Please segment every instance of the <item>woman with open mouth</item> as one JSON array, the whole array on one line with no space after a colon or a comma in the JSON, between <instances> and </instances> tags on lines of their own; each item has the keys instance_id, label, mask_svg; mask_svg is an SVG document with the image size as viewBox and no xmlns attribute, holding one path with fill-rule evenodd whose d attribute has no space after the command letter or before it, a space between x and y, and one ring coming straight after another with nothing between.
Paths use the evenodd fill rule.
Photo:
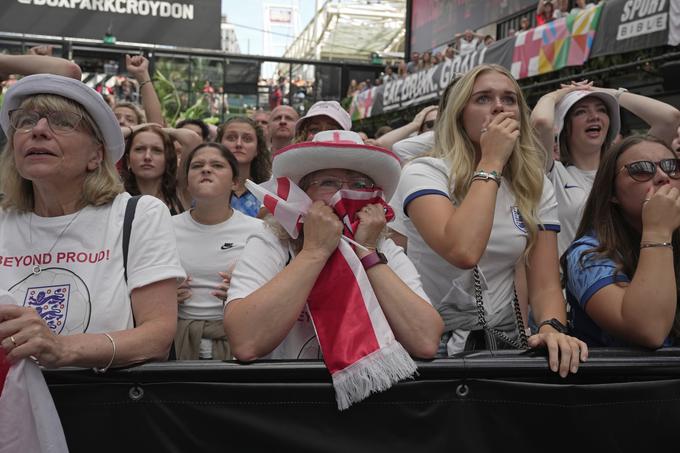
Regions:
<instances>
[{"instance_id":1,"label":"woman with open mouth","mask_svg":"<svg viewBox=\"0 0 680 453\"><path fill-rule=\"evenodd\" d=\"M110 368L166 359L176 327L177 309L174 301L178 279L184 279L167 208L157 198L145 196L135 199L125 192L115 166L125 150L123 136L113 112L98 93L80 81L55 75L37 74L20 79L5 95L0 115L0 123L8 138L8 148L0 157L0 192L4 193L0 211L0 255L14 258L11 265L0 268L0 288L10 292L18 305L0 304L0 345L12 363L28 358L47 368L71 366L94 367L96 372L104 372Z\"/></svg>"},{"instance_id":2,"label":"woman with open mouth","mask_svg":"<svg viewBox=\"0 0 680 453\"><path fill-rule=\"evenodd\" d=\"M680 123L680 111L665 103L621 89L598 88L590 82L585 81L577 83L573 82L545 95L539 100L532 113L531 120L546 153L546 172L554 187L558 205L559 218L562 230L558 236L558 249L561 256L574 239L584 206L592 187L602 154L616 141L621 128L620 107L625 108L651 126L648 133L670 144Z\"/></svg>"}]
</instances>

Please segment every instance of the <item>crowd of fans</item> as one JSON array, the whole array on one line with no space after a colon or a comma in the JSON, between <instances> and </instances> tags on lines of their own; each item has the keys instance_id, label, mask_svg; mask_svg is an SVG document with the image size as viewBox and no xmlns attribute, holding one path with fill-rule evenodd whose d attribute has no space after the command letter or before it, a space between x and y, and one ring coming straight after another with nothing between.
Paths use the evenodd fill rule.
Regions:
<instances>
[{"instance_id":1,"label":"crowd of fans","mask_svg":"<svg viewBox=\"0 0 680 453\"><path fill-rule=\"evenodd\" d=\"M490 34L483 34L467 28L464 32L456 33L450 43L422 53L416 51L412 52L408 61L387 65L381 78L374 81L354 82L348 92L348 96L388 81L406 78L409 74L428 69L435 65L448 59L452 59L458 56L463 56L475 51L480 50L493 44L497 38ZM509 28L506 36L499 37L498 39L515 36L532 28L595 6L600 3L600 0L545 0L538 0L535 15L518 17L517 28Z\"/></svg>"},{"instance_id":2,"label":"crowd of fans","mask_svg":"<svg viewBox=\"0 0 680 453\"><path fill-rule=\"evenodd\" d=\"M531 111L515 78L501 65L480 65L450 83L436 106L424 107L405 127L380 129L373 138L355 133L348 113L335 101L317 101L302 118L293 107L277 102L249 116L231 117L213 131L199 119L166 126L144 56L127 56L126 69L139 85L140 102L105 103L104 96L80 82L80 68L69 61L44 55L0 56L0 73L23 75L5 92L0 119L8 143L0 158L0 261L0 288L11 292L17 305L0 305L0 344L12 362L27 357L46 367L81 366L103 371L149 360L198 359L320 358L332 353L334 340L317 339L319 321L335 331L352 330L352 318L318 308L335 278L338 253L354 264L364 296L375 299L402 352L417 358L442 357L473 349L542 347L548 350L550 368L562 376L576 372L592 346L637 345L653 348L678 344L680 315L677 309L680 268L680 161L676 153L680 112L674 107L644 96L583 81L573 82L543 96ZM624 108L650 125L647 135L623 137L619 109ZM456 38L458 53L486 38L467 31ZM407 72L430 66L437 55L411 59ZM301 213L291 214L283 208L295 196ZM343 287L333 288L337 300L350 297ZM545 15L551 2L541 1L536 14Z\"/></svg>"},{"instance_id":3,"label":"crowd of fans","mask_svg":"<svg viewBox=\"0 0 680 453\"><path fill-rule=\"evenodd\" d=\"M307 80L298 74L292 80L285 76L282 71L277 71L277 76L269 79L260 78L258 82L258 88L259 92L266 95L267 103L270 111L279 106L288 103L288 99L292 99L292 105L297 106L303 104L307 98L313 96L313 81Z\"/></svg>"}]
</instances>

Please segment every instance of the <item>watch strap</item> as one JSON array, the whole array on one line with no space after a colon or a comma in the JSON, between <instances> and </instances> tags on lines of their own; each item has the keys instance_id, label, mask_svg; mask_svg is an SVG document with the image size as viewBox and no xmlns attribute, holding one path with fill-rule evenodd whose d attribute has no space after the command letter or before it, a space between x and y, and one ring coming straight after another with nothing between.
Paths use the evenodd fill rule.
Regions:
<instances>
[{"instance_id":1,"label":"watch strap","mask_svg":"<svg viewBox=\"0 0 680 453\"><path fill-rule=\"evenodd\" d=\"M360 259L361 262L365 270L367 270L374 266L378 264L387 264L387 260L384 254L378 251L374 251Z\"/></svg>"},{"instance_id":2,"label":"watch strap","mask_svg":"<svg viewBox=\"0 0 680 453\"><path fill-rule=\"evenodd\" d=\"M545 320L541 322L538 326L538 330L540 331L541 327L545 325L549 325L553 328L559 332L564 334L568 334L568 328L561 322L558 319L554 318L550 318L552 319Z\"/></svg>"}]
</instances>

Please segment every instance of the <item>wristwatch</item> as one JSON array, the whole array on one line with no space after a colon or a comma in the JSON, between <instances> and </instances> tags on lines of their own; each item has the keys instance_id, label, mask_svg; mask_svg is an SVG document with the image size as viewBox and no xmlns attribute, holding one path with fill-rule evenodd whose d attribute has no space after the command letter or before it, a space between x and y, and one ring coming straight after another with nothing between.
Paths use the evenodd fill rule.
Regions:
<instances>
[{"instance_id":1,"label":"wristwatch","mask_svg":"<svg viewBox=\"0 0 680 453\"><path fill-rule=\"evenodd\" d=\"M540 328L545 325L549 325L559 332L564 334L568 334L569 331L567 327L561 322L558 319L554 318L550 318L552 319L545 320L541 322L538 326L538 331L540 331Z\"/></svg>"},{"instance_id":2,"label":"wristwatch","mask_svg":"<svg viewBox=\"0 0 680 453\"><path fill-rule=\"evenodd\" d=\"M387 259L384 254L378 251L374 251L368 255L367 255L360 260L365 270L367 270L374 266L378 264L386 264L388 263Z\"/></svg>"},{"instance_id":3,"label":"wristwatch","mask_svg":"<svg viewBox=\"0 0 680 453\"><path fill-rule=\"evenodd\" d=\"M629 91L625 88L621 87L619 88L618 88L614 94L614 96L616 99L618 101L621 94Z\"/></svg>"}]
</instances>

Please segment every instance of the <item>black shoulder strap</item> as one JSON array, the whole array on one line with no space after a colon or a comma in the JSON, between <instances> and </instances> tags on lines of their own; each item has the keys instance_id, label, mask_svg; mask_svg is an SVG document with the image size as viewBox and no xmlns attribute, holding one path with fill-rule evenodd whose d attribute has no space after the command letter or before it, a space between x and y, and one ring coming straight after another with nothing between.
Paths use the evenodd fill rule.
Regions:
<instances>
[{"instance_id":1,"label":"black shoulder strap","mask_svg":"<svg viewBox=\"0 0 680 453\"><path fill-rule=\"evenodd\" d=\"M130 198L127 203L124 217L123 232L123 244L124 276L127 284L127 265L129 244L132 225L136 211L136 207L141 195L137 195Z\"/></svg>"}]
</instances>

